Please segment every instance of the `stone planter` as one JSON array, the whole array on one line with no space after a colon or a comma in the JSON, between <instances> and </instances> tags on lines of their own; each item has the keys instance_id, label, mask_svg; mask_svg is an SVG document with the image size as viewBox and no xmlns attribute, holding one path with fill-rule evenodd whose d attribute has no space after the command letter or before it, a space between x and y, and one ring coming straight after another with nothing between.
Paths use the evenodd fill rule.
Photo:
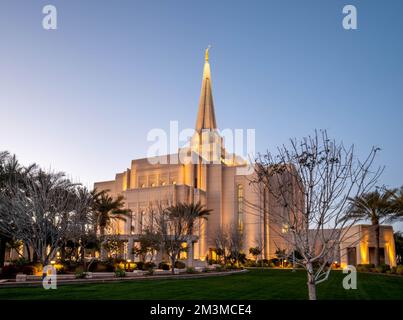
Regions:
<instances>
[{"instance_id":1,"label":"stone planter","mask_svg":"<svg viewBox=\"0 0 403 320\"><path fill-rule=\"evenodd\" d=\"M170 274L171 272L170 270L156 269L154 271L155 276L156 275L163 275Z\"/></svg>"},{"instance_id":2,"label":"stone planter","mask_svg":"<svg viewBox=\"0 0 403 320\"><path fill-rule=\"evenodd\" d=\"M27 275L23 274L17 274L16 277L16 282L23 282L27 281Z\"/></svg>"}]
</instances>

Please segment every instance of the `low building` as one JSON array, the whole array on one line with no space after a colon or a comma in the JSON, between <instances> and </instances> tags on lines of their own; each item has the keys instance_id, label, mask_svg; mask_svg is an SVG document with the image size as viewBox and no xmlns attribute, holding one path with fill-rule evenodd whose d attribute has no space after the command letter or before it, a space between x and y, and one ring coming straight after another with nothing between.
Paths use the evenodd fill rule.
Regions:
<instances>
[{"instance_id":1,"label":"low building","mask_svg":"<svg viewBox=\"0 0 403 320\"><path fill-rule=\"evenodd\" d=\"M376 264L375 249L377 245L377 240L375 235L374 226L361 224L362 225L356 225L350 228L343 237L344 241L340 244L340 261L342 266L362 264ZM387 264L391 266L396 266L396 258L395 243L393 234L393 227L388 225L381 225L380 228L379 251L380 261L381 264Z\"/></svg>"}]
</instances>

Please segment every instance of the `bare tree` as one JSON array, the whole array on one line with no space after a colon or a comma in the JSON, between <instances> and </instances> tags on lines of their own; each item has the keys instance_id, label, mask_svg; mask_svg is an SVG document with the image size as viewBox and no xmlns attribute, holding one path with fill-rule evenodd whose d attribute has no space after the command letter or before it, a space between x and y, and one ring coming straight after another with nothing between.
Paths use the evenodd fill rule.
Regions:
<instances>
[{"instance_id":1,"label":"bare tree","mask_svg":"<svg viewBox=\"0 0 403 320\"><path fill-rule=\"evenodd\" d=\"M282 226L281 231L277 233L289 243L292 250L297 250L302 257L294 262L307 270L307 280L309 299L316 300L316 285L326 280L331 269L329 263L338 249L340 243L344 241L348 230L356 221L349 221L345 218L349 208L348 199L363 194L374 186L383 169L378 168L374 172L370 171L379 148L373 148L363 162L359 161L356 156L354 146L347 148L344 145L328 138L326 131L316 132L314 135L300 140L292 139L289 147L285 146L278 148L276 156L269 152L257 157L255 169L256 175L255 183L264 185L277 205L285 210L281 210L279 214L271 215L270 222Z\"/></svg>"},{"instance_id":2,"label":"bare tree","mask_svg":"<svg viewBox=\"0 0 403 320\"><path fill-rule=\"evenodd\" d=\"M86 215L88 203L88 199L79 195L77 185L68 180L63 173L59 173L45 172L39 169L33 171L21 178L22 182L19 185L13 184L8 185L8 193L2 193L0 196L0 228L1 232L15 239L21 240L33 249L42 264L47 265L54 257L57 251L62 244L62 239L68 238L70 232L76 231L77 226L82 226L82 219Z\"/></svg>"},{"instance_id":3,"label":"bare tree","mask_svg":"<svg viewBox=\"0 0 403 320\"><path fill-rule=\"evenodd\" d=\"M223 261L225 265L227 262L227 258L229 246L229 238L228 233L224 229L223 227L218 227L220 228L217 228L213 239L215 246L215 250L217 255L220 259L219 258L220 262L222 257Z\"/></svg>"},{"instance_id":4,"label":"bare tree","mask_svg":"<svg viewBox=\"0 0 403 320\"><path fill-rule=\"evenodd\" d=\"M74 188L74 210L75 214L71 215L71 220L64 235L64 239L72 241L79 245L79 255L83 265L83 269L86 270L85 249L95 247L98 242L94 225L94 221L96 213L94 209L95 205L95 199L92 192L86 188L79 185Z\"/></svg>"},{"instance_id":5,"label":"bare tree","mask_svg":"<svg viewBox=\"0 0 403 320\"><path fill-rule=\"evenodd\" d=\"M236 264L244 261L242 261L245 256L242 252L244 236L243 232L241 231L236 223L235 223L230 226L228 233L228 253L229 253L228 257L232 265Z\"/></svg>"},{"instance_id":6,"label":"bare tree","mask_svg":"<svg viewBox=\"0 0 403 320\"><path fill-rule=\"evenodd\" d=\"M153 256L155 252L160 250L160 244L157 236L151 230L153 229L149 228L151 229L146 229L145 231L138 239L139 244L138 248L137 245L133 250L133 254L134 252L135 256L139 257L141 262L147 262L146 259L148 255L150 258L150 263L152 260Z\"/></svg>"}]
</instances>

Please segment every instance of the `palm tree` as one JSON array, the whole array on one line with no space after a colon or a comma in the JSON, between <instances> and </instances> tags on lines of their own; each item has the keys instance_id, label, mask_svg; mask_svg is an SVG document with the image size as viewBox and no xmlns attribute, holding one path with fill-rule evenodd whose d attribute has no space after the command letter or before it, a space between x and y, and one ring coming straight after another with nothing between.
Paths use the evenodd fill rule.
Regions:
<instances>
[{"instance_id":1,"label":"palm tree","mask_svg":"<svg viewBox=\"0 0 403 320\"><path fill-rule=\"evenodd\" d=\"M403 185L399 190L395 192L393 199L393 203L394 209L396 215L396 219L403 219Z\"/></svg>"},{"instance_id":2,"label":"palm tree","mask_svg":"<svg viewBox=\"0 0 403 320\"><path fill-rule=\"evenodd\" d=\"M207 209L200 201L196 203L183 204L183 208L186 215L188 219L188 230L189 234L192 234L193 232L194 227L194 223L198 218L203 219L207 219L207 216L211 213L212 209Z\"/></svg>"},{"instance_id":3,"label":"palm tree","mask_svg":"<svg viewBox=\"0 0 403 320\"><path fill-rule=\"evenodd\" d=\"M101 237L105 235L105 229L110 225L113 220L119 220L126 221L125 216L129 215L130 210L124 208L124 196L119 196L115 199L107 194L108 190L100 192L94 191L95 199L94 207L95 217L94 226L96 233L99 226L100 233Z\"/></svg>"},{"instance_id":4,"label":"palm tree","mask_svg":"<svg viewBox=\"0 0 403 320\"><path fill-rule=\"evenodd\" d=\"M199 202L195 203L180 203L171 206L162 211L167 215L166 218L159 219L159 225L157 228L160 233L160 236L165 247L166 252L170 258L171 262L172 273L174 273L175 263L182 249L183 242L187 242L193 233L196 220L201 219L206 219L212 210L206 208Z\"/></svg>"},{"instance_id":5,"label":"palm tree","mask_svg":"<svg viewBox=\"0 0 403 320\"><path fill-rule=\"evenodd\" d=\"M380 257L379 253L380 243L380 225L395 220L397 216L393 201L395 194L395 190L389 190L384 188L380 189L379 188L375 191L366 193L355 198L350 198L351 206L347 217L348 219L363 220L370 220L375 232L376 241L375 252L375 261L376 265L380 265Z\"/></svg>"}]
</instances>

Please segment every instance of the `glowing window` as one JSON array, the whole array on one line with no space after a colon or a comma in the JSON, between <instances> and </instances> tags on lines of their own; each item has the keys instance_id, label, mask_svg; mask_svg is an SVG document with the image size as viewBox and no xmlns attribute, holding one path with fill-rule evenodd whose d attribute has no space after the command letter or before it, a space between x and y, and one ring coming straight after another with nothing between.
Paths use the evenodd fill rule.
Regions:
<instances>
[{"instance_id":1,"label":"glowing window","mask_svg":"<svg viewBox=\"0 0 403 320\"><path fill-rule=\"evenodd\" d=\"M238 220L238 230L242 232L244 228L243 214L244 208L244 192L243 187L242 185L238 185L237 188L237 198L238 210L237 214Z\"/></svg>"}]
</instances>

